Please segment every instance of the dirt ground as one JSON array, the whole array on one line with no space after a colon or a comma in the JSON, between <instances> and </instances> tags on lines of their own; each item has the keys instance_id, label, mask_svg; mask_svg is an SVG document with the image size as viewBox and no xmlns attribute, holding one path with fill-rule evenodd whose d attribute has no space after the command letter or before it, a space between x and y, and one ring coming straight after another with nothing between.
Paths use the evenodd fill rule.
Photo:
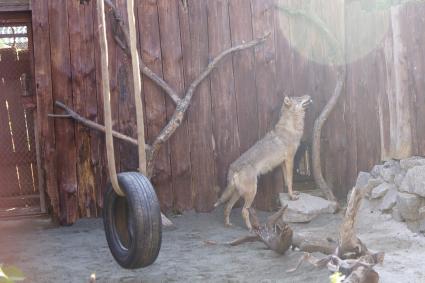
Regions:
<instances>
[{"instance_id":1,"label":"dirt ground","mask_svg":"<svg viewBox=\"0 0 425 283\"><path fill-rule=\"evenodd\" d=\"M89 282L89 278L92 273L96 274L97 282L329 282L329 273L325 270L318 270L305 263L297 272L287 275L286 270L293 267L301 255L298 251L289 251L284 257L265 249L262 243L249 243L236 247L229 247L223 244L247 233L242 224L239 210L233 210L232 218L236 227L224 228L222 222L222 210L218 209L215 213L207 214L188 213L173 219L178 228L171 231L164 231L162 248L156 262L151 266L140 270L128 271L120 268L114 261L107 246L101 220L97 219L82 220L72 227L53 227L47 219L34 219L7 221L0 221L0 262L16 266L23 270L27 277L27 282L45 283L54 282ZM385 263L377 268L383 282L425 282L425 270L423 263L425 256L425 237L408 231L404 224L398 223L386 216L362 212L359 218L359 236L370 249L386 252ZM295 230L318 235L329 235L336 239L335 231L342 216L338 215L324 215L307 224L292 225ZM265 213L260 213L260 217L265 217ZM218 243L214 244L204 241L213 241Z\"/></svg>"}]
</instances>

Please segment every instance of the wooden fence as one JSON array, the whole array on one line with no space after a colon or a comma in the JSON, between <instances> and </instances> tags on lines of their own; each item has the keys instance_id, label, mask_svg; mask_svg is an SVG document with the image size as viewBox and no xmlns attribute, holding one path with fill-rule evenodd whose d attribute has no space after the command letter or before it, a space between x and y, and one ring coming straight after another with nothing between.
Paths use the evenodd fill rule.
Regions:
<instances>
[{"instance_id":1,"label":"wooden fence","mask_svg":"<svg viewBox=\"0 0 425 283\"><path fill-rule=\"evenodd\" d=\"M328 61L333 52L316 28L305 20L277 12L275 5L306 9L306 4L296 0L139 0L137 4L138 33L141 56L144 63L181 94L216 54L232 46L270 34L264 45L235 54L226 59L196 91L186 119L158 156L153 181L164 211L182 210L211 211L220 189L224 187L229 164L274 126L284 95L312 94L315 104L308 112L305 139L310 142L314 120L334 90L335 74ZM359 1L337 1L313 1L310 7L330 28L346 48L348 67L345 92L324 128L322 158L326 178L332 185L337 196L343 197L353 184L359 170L367 170L382 159L399 156L408 141L412 145L409 154L425 154L425 131L419 124L425 115L423 107L425 80L422 74L425 69L425 55L422 46L425 41L425 33L420 31L425 15L425 4L408 4L391 13L388 9L377 16L363 10ZM107 177L106 162L103 136L67 120L47 119L47 113L61 113L52 106L55 100L62 101L93 121L103 124L98 39L94 1L56 1L32 0L36 89L45 182L53 210L63 224L73 223L80 217L98 216ZM135 111L130 87L127 57L114 42L109 26L109 52L114 130L135 137ZM149 78L142 78L147 142L151 143L174 111L173 103ZM277 192L284 191L280 169L260 179L256 207L269 208L275 203ZM117 141L117 167L120 171L135 170L137 163L136 147ZM382 38L359 56L356 44L362 37L351 38L361 32L369 32L378 24L385 30L372 38ZM124 15L126 0L114 0ZM354 14L365 18L353 20Z\"/></svg>"}]
</instances>

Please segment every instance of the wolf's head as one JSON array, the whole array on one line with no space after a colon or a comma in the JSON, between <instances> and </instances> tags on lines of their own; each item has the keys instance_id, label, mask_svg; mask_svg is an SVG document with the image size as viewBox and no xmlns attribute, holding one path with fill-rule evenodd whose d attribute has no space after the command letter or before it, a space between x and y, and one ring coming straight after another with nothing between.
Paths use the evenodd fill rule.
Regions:
<instances>
[{"instance_id":1,"label":"wolf's head","mask_svg":"<svg viewBox=\"0 0 425 283\"><path fill-rule=\"evenodd\" d=\"M284 111L297 112L304 112L313 101L309 95L303 95L305 96L295 97L290 97L286 96L284 99L282 107L282 112Z\"/></svg>"},{"instance_id":2,"label":"wolf's head","mask_svg":"<svg viewBox=\"0 0 425 283\"><path fill-rule=\"evenodd\" d=\"M285 97L282 105L281 110L280 117L275 127L277 133L281 133L287 136L289 131L294 135L299 138L302 136L304 129L305 112L308 107L312 102L311 96L306 95L298 97Z\"/></svg>"}]
</instances>

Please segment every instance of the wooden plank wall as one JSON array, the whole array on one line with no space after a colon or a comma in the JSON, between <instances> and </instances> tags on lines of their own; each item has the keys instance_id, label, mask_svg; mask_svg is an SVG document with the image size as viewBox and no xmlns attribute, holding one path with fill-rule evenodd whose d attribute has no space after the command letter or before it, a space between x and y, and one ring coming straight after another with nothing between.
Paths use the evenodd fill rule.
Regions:
<instances>
[{"instance_id":1,"label":"wooden plank wall","mask_svg":"<svg viewBox=\"0 0 425 283\"><path fill-rule=\"evenodd\" d=\"M425 116L423 107L425 80L421 73L425 70L425 35L420 28L425 20L425 4L412 3L401 8L399 21L403 43L409 80L404 84L409 94L397 93L393 81L394 72L393 37L391 26L391 13L387 12L387 17L369 17L365 14L357 15L341 0L331 4L324 0L308 1L312 6L296 0L188 0L186 7L181 0L137 0L139 47L143 61L182 95L192 81L221 50L271 33L265 44L230 56L201 84L195 94L186 119L169 142L162 148L155 165L157 173L153 179L164 212L194 209L200 212L209 211L226 182L226 174L230 163L266 133L275 123L284 95L312 95L315 102L307 114L304 141L310 143L313 123L333 91L336 78L333 68L327 65L332 51L316 29L301 19L290 18L274 9L275 4L288 5L293 8L313 9L346 48L348 67L344 94L323 130L322 162L326 177L331 183L337 196L343 197L353 184L359 170L368 170L382 159L393 158L394 136L397 132L394 122L400 110L391 103L393 97L401 97L410 102L407 112L411 116L412 154L425 154L425 130L420 126ZM102 205L102 195L107 179L103 136L68 121L48 119L46 114L59 111L53 107L53 100L62 100L92 120L103 123L102 97L100 91L100 66L94 1L85 1L67 0L65 6L54 1L33 0L35 73L44 173L53 213L64 224L70 224L80 217L98 216ZM108 23L110 70L114 129L135 137L135 119L128 60L125 55L113 42L111 31ZM143 76L143 97L145 112L147 141L151 142L173 113L174 105L162 91L147 78ZM282 173L279 169L260 179L256 207L269 210L276 206L277 193L283 191ZM137 169L136 148L116 140L117 168L121 171ZM354 44L362 40L359 30L379 39L371 50L354 60L358 47ZM113 0L125 15L125 0ZM378 28L383 25L388 27L384 34ZM352 20L354 16L365 17L361 21Z\"/></svg>"},{"instance_id":2,"label":"wooden plank wall","mask_svg":"<svg viewBox=\"0 0 425 283\"><path fill-rule=\"evenodd\" d=\"M1 12L5 12L14 11L12 12L19 11L27 11L31 10L31 4L32 4L30 0L0 0L0 10Z\"/></svg>"}]
</instances>

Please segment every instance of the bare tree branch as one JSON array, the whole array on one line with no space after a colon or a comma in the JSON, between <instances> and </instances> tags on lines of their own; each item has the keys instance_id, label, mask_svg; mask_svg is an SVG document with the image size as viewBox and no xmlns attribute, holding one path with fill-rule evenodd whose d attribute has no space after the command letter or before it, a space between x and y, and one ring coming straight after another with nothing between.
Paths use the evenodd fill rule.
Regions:
<instances>
[{"instance_id":1,"label":"bare tree branch","mask_svg":"<svg viewBox=\"0 0 425 283\"><path fill-rule=\"evenodd\" d=\"M120 48L124 51L127 56L131 57L129 46L129 34L127 30L120 14L114 4L109 0L105 0L105 2L109 7L111 12L112 18L112 29L114 34L114 38ZM180 102L179 96L165 81L146 66L142 60L142 59L139 53L140 69L141 73L143 74L153 81L157 85L162 88L165 92L172 100L176 105Z\"/></svg>"},{"instance_id":2,"label":"bare tree branch","mask_svg":"<svg viewBox=\"0 0 425 283\"><path fill-rule=\"evenodd\" d=\"M180 125L184 118L186 112L190 104L193 95L196 89L199 85L212 71L223 58L232 53L243 50L251 48L264 42L270 34L268 34L262 38L251 41L247 43L241 44L224 51L221 53L210 62L207 67L191 84L187 90L183 99L178 103L175 111L173 115L168 123L162 130L158 136L153 143L150 157L148 159L148 172L152 173L153 167L153 162L157 153L159 150L161 145L167 141Z\"/></svg>"},{"instance_id":3,"label":"bare tree branch","mask_svg":"<svg viewBox=\"0 0 425 283\"><path fill-rule=\"evenodd\" d=\"M86 119L61 102L56 100L55 105L58 107L64 110L67 114L63 115L53 114L49 114L49 117L56 118L68 118L73 119L76 121L89 128L105 133L105 128L104 126L90 120ZM127 142L133 145L137 145L138 143L136 139L130 137L115 131L112 132L112 133L114 137ZM146 150L148 151L150 150L150 146L146 144Z\"/></svg>"},{"instance_id":4,"label":"bare tree branch","mask_svg":"<svg viewBox=\"0 0 425 283\"><path fill-rule=\"evenodd\" d=\"M153 172L153 164L156 156L162 144L166 142L180 125L185 115L186 110L187 110L194 92L199 85L212 71L220 61L228 55L232 53L250 48L264 42L269 35L269 34L261 38L236 46L224 51L211 61L203 72L190 85L182 99L179 96L165 81L146 66L140 58L140 68L142 73L163 89L176 105L176 110L168 123L162 130L153 143L147 159L147 168L148 176L152 176ZM117 43L129 57L130 55L128 47L129 36L118 12L115 6L108 0L106 0L112 11L113 20L115 21L113 29Z\"/></svg>"},{"instance_id":5,"label":"bare tree branch","mask_svg":"<svg viewBox=\"0 0 425 283\"><path fill-rule=\"evenodd\" d=\"M268 34L261 38L253 40L249 42L238 45L226 50L221 53L210 62L206 68L190 85L182 99L178 95L166 82L146 66L140 58L140 71L164 90L176 105L176 109L168 124L162 130L151 146L146 145L147 157L147 173L150 178L153 174L153 165L156 155L161 147L173 134L183 121L191 100L196 89L199 85L225 57L233 53L254 47L266 41L270 34ZM128 56L131 56L129 49L129 35L125 27L121 16L113 3L109 0L104 0L109 9L113 19L112 26L114 34L114 38L116 42ZM105 127L83 117L61 102L56 101L55 105L65 110L66 115L49 114L49 116L55 118L71 118L80 123L92 129L105 133ZM113 131L113 136L134 145L138 145L137 140L115 131Z\"/></svg>"},{"instance_id":6,"label":"bare tree branch","mask_svg":"<svg viewBox=\"0 0 425 283\"><path fill-rule=\"evenodd\" d=\"M346 66L343 60L343 51L337 39L327 27L325 23L315 14L301 10L294 10L287 7L277 6L278 10L283 12L287 15L293 17L300 17L311 23L314 26L320 31L335 53L334 60L337 66L337 60L341 60L341 65L337 67L337 82L333 94L314 123L312 147L313 174L316 183L323 192L328 200L337 202L330 186L326 181L323 176L321 162L321 135L322 129L330 114L335 107L343 91L343 88L346 76Z\"/></svg>"}]
</instances>

